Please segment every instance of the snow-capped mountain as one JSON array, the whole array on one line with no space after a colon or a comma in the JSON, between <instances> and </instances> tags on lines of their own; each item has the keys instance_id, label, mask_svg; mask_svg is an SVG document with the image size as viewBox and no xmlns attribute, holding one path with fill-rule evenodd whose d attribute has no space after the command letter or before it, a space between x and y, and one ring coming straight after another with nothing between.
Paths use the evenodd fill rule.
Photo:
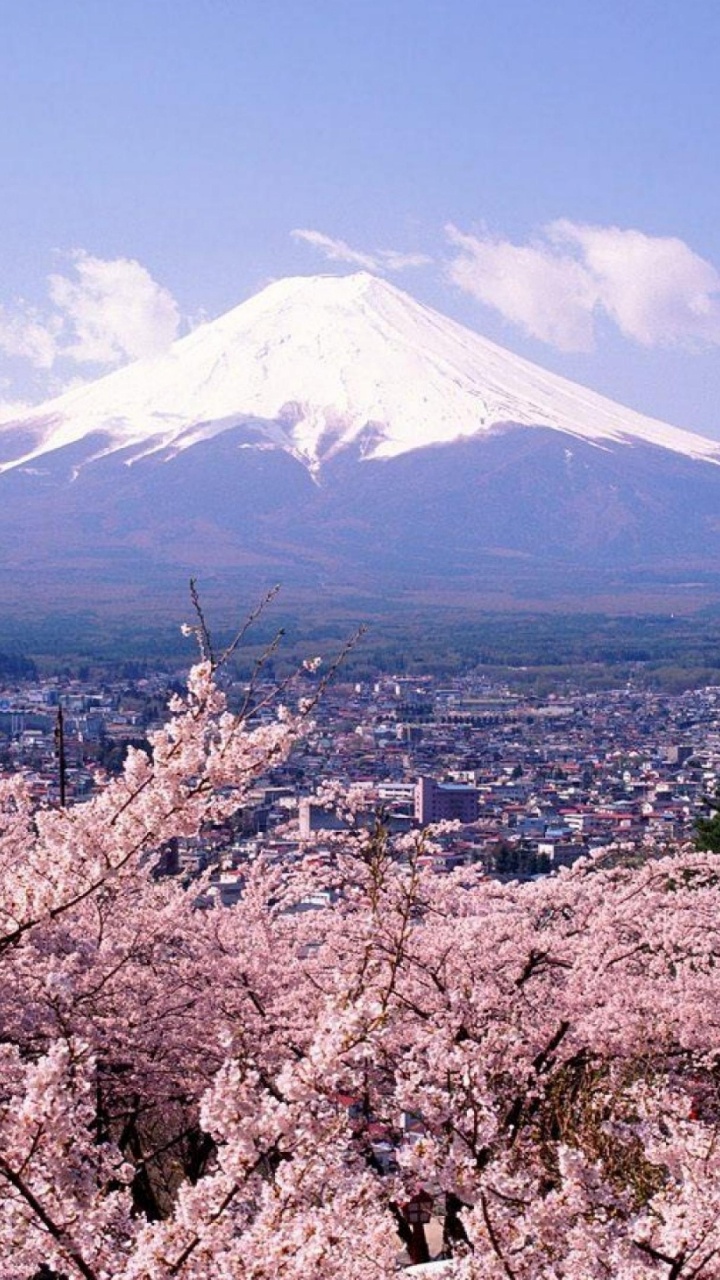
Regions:
<instances>
[{"instance_id":1,"label":"snow-capped mountain","mask_svg":"<svg viewBox=\"0 0 720 1280\"><path fill-rule=\"evenodd\" d=\"M386 282L364 274L281 280L214 322L203 325L156 358L141 361L53 400L0 429L0 583L5 601L137 607L162 585L183 590L189 572L216 583L218 595L277 580L332 601L359 593L382 599L448 599L496 604L586 598L631 608L659 600L720 597L720 444L638 414L525 361L416 302Z\"/></svg>"},{"instance_id":2,"label":"snow-capped mountain","mask_svg":"<svg viewBox=\"0 0 720 1280\"><path fill-rule=\"evenodd\" d=\"M5 467L27 464L46 453L102 431L107 437L96 453L132 446L133 454L165 448L185 448L249 419L257 420L258 440L287 449L314 469L364 433L367 458L390 458L418 448L469 438L503 424L549 427L592 442L645 442L691 457L720 460L719 444L641 415L529 363L417 302L385 281L364 272L348 276L297 277L273 283L250 300L173 344L168 353L134 364L40 406L21 423L32 446L5 461Z\"/></svg>"}]
</instances>

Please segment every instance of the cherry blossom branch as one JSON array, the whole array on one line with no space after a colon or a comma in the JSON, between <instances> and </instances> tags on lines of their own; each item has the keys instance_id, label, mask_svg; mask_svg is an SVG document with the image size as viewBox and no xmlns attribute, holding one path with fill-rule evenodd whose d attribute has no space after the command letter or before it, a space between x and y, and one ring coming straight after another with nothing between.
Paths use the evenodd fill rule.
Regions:
<instances>
[{"instance_id":1,"label":"cherry blossom branch","mask_svg":"<svg viewBox=\"0 0 720 1280\"><path fill-rule=\"evenodd\" d=\"M99 1280L97 1272L90 1267L68 1238L66 1231L55 1223L42 1204L33 1193L21 1176L13 1170L4 1157L0 1154L0 1176L4 1177L17 1191L37 1218L86 1280Z\"/></svg>"}]
</instances>

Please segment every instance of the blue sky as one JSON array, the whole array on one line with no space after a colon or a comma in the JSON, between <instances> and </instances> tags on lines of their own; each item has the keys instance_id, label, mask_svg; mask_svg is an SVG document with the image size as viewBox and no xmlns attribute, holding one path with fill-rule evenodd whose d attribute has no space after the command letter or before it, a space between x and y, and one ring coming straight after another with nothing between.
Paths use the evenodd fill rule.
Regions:
<instances>
[{"instance_id":1,"label":"blue sky","mask_svg":"<svg viewBox=\"0 0 720 1280\"><path fill-rule=\"evenodd\" d=\"M365 261L410 292L516 351L648 413L720 438L720 200L718 63L720 4L697 0L396 0L0 0L0 150L3 198L0 202L0 400L30 402L164 344L200 317L221 314L276 276L352 269Z\"/></svg>"}]
</instances>

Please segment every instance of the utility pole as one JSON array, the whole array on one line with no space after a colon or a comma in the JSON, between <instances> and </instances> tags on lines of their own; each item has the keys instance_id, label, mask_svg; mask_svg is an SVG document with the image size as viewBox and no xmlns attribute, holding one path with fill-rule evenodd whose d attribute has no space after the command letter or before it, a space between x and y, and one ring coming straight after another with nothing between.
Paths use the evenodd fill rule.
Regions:
<instances>
[{"instance_id":1,"label":"utility pole","mask_svg":"<svg viewBox=\"0 0 720 1280\"><path fill-rule=\"evenodd\" d=\"M66 803L66 763L64 729L64 719L62 706L59 702L55 732L56 749L58 758L60 801L60 806L65 809Z\"/></svg>"}]
</instances>

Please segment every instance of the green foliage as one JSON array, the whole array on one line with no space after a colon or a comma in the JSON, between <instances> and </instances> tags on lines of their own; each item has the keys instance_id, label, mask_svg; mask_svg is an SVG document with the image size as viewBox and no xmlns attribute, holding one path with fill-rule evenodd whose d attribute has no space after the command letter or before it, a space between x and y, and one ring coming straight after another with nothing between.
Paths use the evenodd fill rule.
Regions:
<instances>
[{"instance_id":1,"label":"green foliage","mask_svg":"<svg viewBox=\"0 0 720 1280\"><path fill-rule=\"evenodd\" d=\"M36 680L38 676L37 666L34 661L20 654L14 654L0 653L0 679L7 681Z\"/></svg>"},{"instance_id":2,"label":"green foliage","mask_svg":"<svg viewBox=\"0 0 720 1280\"><path fill-rule=\"evenodd\" d=\"M368 629L363 641L348 657L343 668L349 680L368 680L382 672L448 676L477 671L540 698L558 689L571 688L586 692L631 684L671 692L720 683L720 618L710 611L688 617L585 615L513 612L497 613L410 606L400 601L357 600L352 606L294 607L274 604L260 620L249 644L234 661L235 675L244 680L279 628L286 633L282 651L276 658L276 676L280 679L311 653L331 658L337 651L338 643L365 621ZM27 664L30 679L35 665L42 673L63 669L128 677L162 665L187 666L196 658L192 642L180 634L180 624L192 614L190 604L178 617L108 618L90 612L23 619L8 617L0 619L0 677L13 678L13 664ZM215 638L219 648L231 638L232 632L218 623Z\"/></svg>"},{"instance_id":3,"label":"green foliage","mask_svg":"<svg viewBox=\"0 0 720 1280\"><path fill-rule=\"evenodd\" d=\"M711 798L706 796L706 802L714 811L710 817L698 819L695 824L696 838L695 844L699 850L715 852L720 852L720 797Z\"/></svg>"}]
</instances>

